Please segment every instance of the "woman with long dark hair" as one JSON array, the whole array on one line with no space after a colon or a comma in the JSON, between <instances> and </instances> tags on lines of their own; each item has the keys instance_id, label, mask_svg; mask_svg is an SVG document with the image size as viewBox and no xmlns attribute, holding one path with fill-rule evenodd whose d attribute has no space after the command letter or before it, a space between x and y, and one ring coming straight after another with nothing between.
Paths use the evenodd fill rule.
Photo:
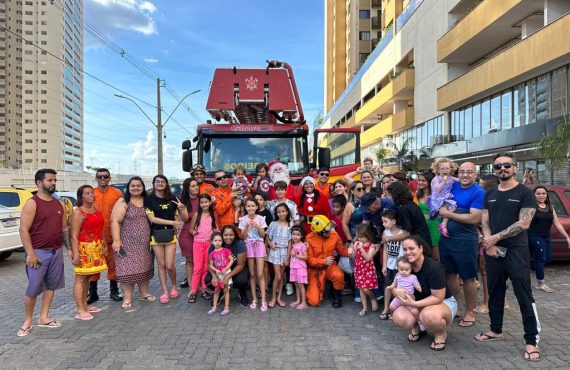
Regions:
<instances>
[{"instance_id":1,"label":"woman with long dark hair","mask_svg":"<svg viewBox=\"0 0 570 370\"><path fill-rule=\"evenodd\" d=\"M431 219L429 213L429 208L427 204L427 199L431 194L431 182L436 175L430 171L426 171L419 174L417 178L417 184L418 188L417 193L418 205L425 217L431 238L432 250L432 258L439 261L439 250L438 245L441 234L439 227L439 219Z\"/></svg>"},{"instance_id":2,"label":"woman with long dark hair","mask_svg":"<svg viewBox=\"0 0 570 370\"><path fill-rule=\"evenodd\" d=\"M313 216L318 215L323 215L330 219L331 215L330 208L327 197L321 195L319 191L315 189L315 180L311 177L308 176L303 178L300 184L302 191L299 199L298 206L299 215L303 217L302 224L307 235L311 232L311 226L310 224Z\"/></svg>"},{"instance_id":3,"label":"woman with long dark hair","mask_svg":"<svg viewBox=\"0 0 570 370\"><path fill-rule=\"evenodd\" d=\"M181 228L182 224L188 220L188 214L185 205L172 195L168 179L163 175L160 174L153 177L153 188L151 193L145 200L145 208L148 218L151 223L152 235L150 244L154 252L158 265L159 276L163 293L160 297L160 303L165 304L169 302L169 296L167 282L167 271L171 281L170 298L175 299L181 295L176 288L176 269L174 265L177 239L176 234ZM181 218L182 222L178 219Z\"/></svg>"},{"instance_id":4,"label":"woman with long dark hair","mask_svg":"<svg viewBox=\"0 0 570 370\"><path fill-rule=\"evenodd\" d=\"M537 205L535 214L528 230L528 240L530 249L534 259L531 263L531 269L535 271L537 282L536 288L551 294L554 290L546 285L544 281L544 268L546 264L550 263L552 255L550 235L550 231L553 225L557 230L566 240L570 248L570 238L559 220L555 210L552 206L548 195L547 188L543 186L537 186L534 190Z\"/></svg>"},{"instance_id":5,"label":"woman with long dark hair","mask_svg":"<svg viewBox=\"0 0 570 370\"><path fill-rule=\"evenodd\" d=\"M184 223L178 235L178 240L182 256L185 257L185 265L186 279L180 286L185 288L190 286L192 277L194 263L193 258L193 236L190 230L192 216L198 211L199 205L198 197L199 193L199 184L197 180L193 178L186 178L183 183L180 199L181 203L185 205L188 214L188 218Z\"/></svg>"}]
</instances>

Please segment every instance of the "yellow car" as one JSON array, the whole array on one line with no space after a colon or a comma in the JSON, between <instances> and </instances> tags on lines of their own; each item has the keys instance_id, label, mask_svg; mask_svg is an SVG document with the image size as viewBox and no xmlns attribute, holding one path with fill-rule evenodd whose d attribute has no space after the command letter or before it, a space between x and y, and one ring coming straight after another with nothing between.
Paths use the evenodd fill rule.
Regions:
<instances>
[{"instance_id":1,"label":"yellow car","mask_svg":"<svg viewBox=\"0 0 570 370\"><path fill-rule=\"evenodd\" d=\"M22 210L23 207L26 201L32 197L32 193L25 189L14 187L0 187L0 204L11 209L18 210Z\"/></svg>"}]
</instances>

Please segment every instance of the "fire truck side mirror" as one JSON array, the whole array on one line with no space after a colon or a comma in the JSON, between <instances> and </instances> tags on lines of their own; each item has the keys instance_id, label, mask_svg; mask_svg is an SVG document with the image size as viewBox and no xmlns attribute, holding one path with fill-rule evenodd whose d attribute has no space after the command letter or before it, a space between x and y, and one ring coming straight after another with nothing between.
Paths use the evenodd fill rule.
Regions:
<instances>
[{"instance_id":1,"label":"fire truck side mirror","mask_svg":"<svg viewBox=\"0 0 570 370\"><path fill-rule=\"evenodd\" d=\"M189 140L184 140L182 143L182 149L184 150L191 149L192 145L192 142Z\"/></svg>"},{"instance_id":2,"label":"fire truck side mirror","mask_svg":"<svg viewBox=\"0 0 570 370\"><path fill-rule=\"evenodd\" d=\"M321 168L325 167L330 168L331 158L331 153L330 148L326 148L320 147L318 149L318 167L316 168Z\"/></svg>"},{"instance_id":3,"label":"fire truck side mirror","mask_svg":"<svg viewBox=\"0 0 570 370\"><path fill-rule=\"evenodd\" d=\"M193 165L192 160L192 150L188 149L185 149L182 155L182 167L184 172L190 172L192 168Z\"/></svg>"}]
</instances>

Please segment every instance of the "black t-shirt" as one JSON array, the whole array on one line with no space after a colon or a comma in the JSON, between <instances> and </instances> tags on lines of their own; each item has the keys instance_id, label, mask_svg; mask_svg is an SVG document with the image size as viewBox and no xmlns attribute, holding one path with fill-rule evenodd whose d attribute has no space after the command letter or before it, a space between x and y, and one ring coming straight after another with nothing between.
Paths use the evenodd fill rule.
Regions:
<instances>
[{"instance_id":1,"label":"black t-shirt","mask_svg":"<svg viewBox=\"0 0 570 370\"><path fill-rule=\"evenodd\" d=\"M447 282L444 267L438 262L429 257L425 256L422 266L418 272L414 272L422 289L422 292L415 291L414 293L416 301L421 300L431 295L431 290L445 289L445 299L450 298L452 295L451 291L447 285Z\"/></svg>"},{"instance_id":2,"label":"black t-shirt","mask_svg":"<svg viewBox=\"0 0 570 370\"><path fill-rule=\"evenodd\" d=\"M266 208L262 211L259 211L256 213L264 217L265 217L265 221L267 225L271 224L271 223L273 220L273 216L270 210Z\"/></svg>"},{"instance_id":3,"label":"black t-shirt","mask_svg":"<svg viewBox=\"0 0 570 370\"><path fill-rule=\"evenodd\" d=\"M398 224L400 228L407 231L412 235L420 236L427 245L431 248L431 237L424 215L420 208L414 202L410 202L399 206L398 211ZM426 252L429 256L431 250Z\"/></svg>"},{"instance_id":4,"label":"black t-shirt","mask_svg":"<svg viewBox=\"0 0 570 370\"><path fill-rule=\"evenodd\" d=\"M231 252L234 259L234 262L231 268L233 269L237 265L238 257L239 254L248 252L243 241L239 239L236 239L232 245L228 246L224 243L223 247L229 249ZM210 246L207 253L209 257L210 253L214 250L214 246L210 244Z\"/></svg>"},{"instance_id":5,"label":"black t-shirt","mask_svg":"<svg viewBox=\"0 0 570 370\"><path fill-rule=\"evenodd\" d=\"M144 205L146 213L153 213L155 217L166 220L174 221L178 217L178 212L176 204L169 200L164 199L159 197L154 194L150 194L144 198ZM171 229L174 227L170 225L162 225L153 223L151 226L152 230L167 229Z\"/></svg>"},{"instance_id":6,"label":"black t-shirt","mask_svg":"<svg viewBox=\"0 0 570 370\"><path fill-rule=\"evenodd\" d=\"M530 226L527 232L529 236L539 236L545 238L549 238L551 228L553 224L553 220L554 218L551 206L547 206L545 210L537 207L537 210L533 218Z\"/></svg>"},{"instance_id":7,"label":"black t-shirt","mask_svg":"<svg viewBox=\"0 0 570 370\"><path fill-rule=\"evenodd\" d=\"M506 229L519 220L519 213L522 208L536 208L536 201L533 193L529 188L520 183L512 189L505 191L501 191L497 188L490 189L485 193L484 209L488 210L489 218L489 225L491 230L491 234L496 234ZM496 245L504 247L528 247L527 233L526 230L514 236L500 241Z\"/></svg>"}]
</instances>

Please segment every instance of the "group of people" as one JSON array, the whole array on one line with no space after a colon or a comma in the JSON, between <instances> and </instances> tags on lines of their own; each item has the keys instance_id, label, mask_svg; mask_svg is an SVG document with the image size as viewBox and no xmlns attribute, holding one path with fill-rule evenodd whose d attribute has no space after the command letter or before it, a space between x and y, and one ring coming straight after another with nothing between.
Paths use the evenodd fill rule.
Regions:
<instances>
[{"instance_id":1,"label":"group of people","mask_svg":"<svg viewBox=\"0 0 570 370\"><path fill-rule=\"evenodd\" d=\"M419 340L429 331L434 337L430 348L435 351L445 350L448 327L458 313L457 298L463 285L465 308L458 326L471 327L476 321L475 313L490 313L491 329L475 337L482 342L503 339L502 327L507 277L511 282L523 315L526 360L539 361L538 338L539 325L529 278L531 250L540 290L553 291L544 282L544 265L548 262L549 232L553 225L570 241L549 202L545 186L532 190L516 181L517 164L509 153L494 158L495 175L482 176L478 185L476 166L468 161L458 166L448 158L438 158L431 168L409 181L404 173L386 173L367 158L361 167L330 184L330 168L318 168L316 179L307 175L297 187L291 184L287 166L281 163L258 164L253 182L241 167L236 169L232 180L223 169L214 173L215 186L205 181L205 167L195 164L190 177L184 181L180 198L173 196L167 177L156 175L148 193L141 177L130 178L124 195L109 186L110 172L100 168L96 174L97 188L83 184L77 191L77 204L68 227L61 203L53 200L57 174L50 169L38 170L35 179L38 191L22 210L21 229L29 281L25 302L25 320L17 336L30 334L36 297L44 293L38 326L57 328L62 324L48 315L54 291L64 286L63 245L67 248L76 275L73 291L77 307L76 320L91 320L101 309L92 304L98 300L97 283L100 271L108 270L112 300L121 300L124 311L133 311L133 285L138 284L141 301L166 303L181 296L177 286L175 259L177 244L185 261L185 280L180 286L189 288L187 303L195 303L199 297L213 301L207 315L214 315L223 299L222 317L230 314L230 290L237 288L241 305L264 312L276 306L285 307L284 288L295 284L296 300L288 305L299 310L322 303L329 280L333 308L342 307L342 294L353 288L355 300L361 303L360 317L380 310L378 301L385 298L380 317L408 330L411 343ZM149 282L154 274L155 258L162 292L158 298L149 292ZM483 285L484 301L476 305L478 285Z\"/></svg>"}]
</instances>

